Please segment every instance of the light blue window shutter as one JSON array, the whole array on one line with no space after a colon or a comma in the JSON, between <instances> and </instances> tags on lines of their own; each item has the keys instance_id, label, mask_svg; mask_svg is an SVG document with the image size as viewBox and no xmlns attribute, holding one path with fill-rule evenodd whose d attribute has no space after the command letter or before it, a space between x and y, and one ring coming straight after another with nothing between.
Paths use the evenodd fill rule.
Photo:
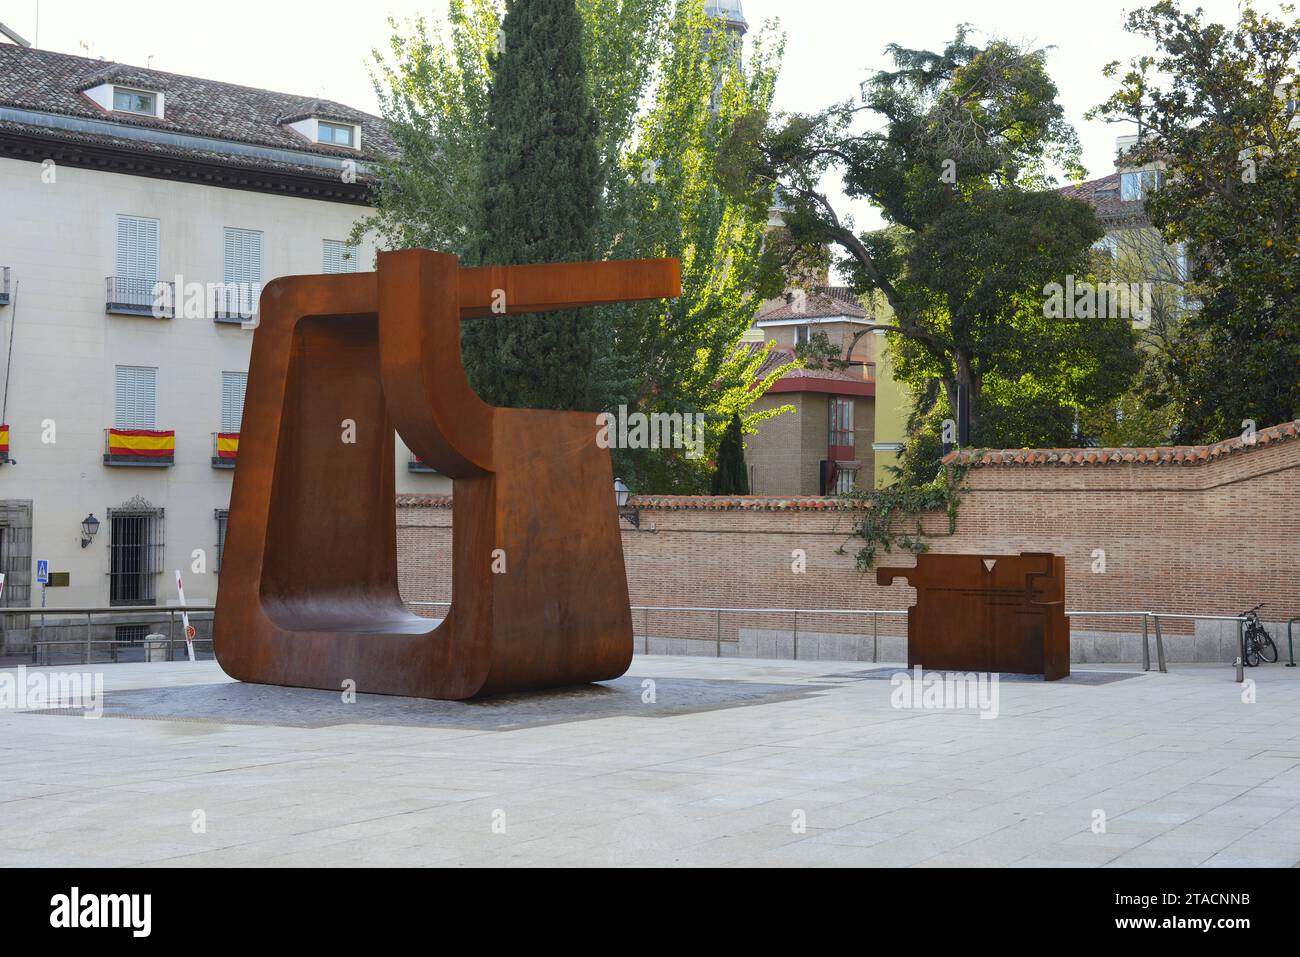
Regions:
<instances>
[{"instance_id":1,"label":"light blue window shutter","mask_svg":"<svg viewBox=\"0 0 1300 957\"><path fill-rule=\"evenodd\" d=\"M122 278L152 281L158 281L159 270L160 228L158 219L123 215L118 215L117 220L117 276Z\"/></svg>"},{"instance_id":2,"label":"light blue window shutter","mask_svg":"<svg viewBox=\"0 0 1300 957\"><path fill-rule=\"evenodd\" d=\"M115 370L115 427L125 429L143 429L152 430L156 428L156 402L157 368L117 366Z\"/></svg>"},{"instance_id":3,"label":"light blue window shutter","mask_svg":"<svg viewBox=\"0 0 1300 957\"><path fill-rule=\"evenodd\" d=\"M247 373L239 372L222 372L221 420L221 432L240 432L247 380Z\"/></svg>"},{"instance_id":4,"label":"light blue window shutter","mask_svg":"<svg viewBox=\"0 0 1300 957\"><path fill-rule=\"evenodd\" d=\"M323 240L323 272L328 274L341 273L353 273L357 272L358 254L357 248L341 241L331 240Z\"/></svg>"}]
</instances>

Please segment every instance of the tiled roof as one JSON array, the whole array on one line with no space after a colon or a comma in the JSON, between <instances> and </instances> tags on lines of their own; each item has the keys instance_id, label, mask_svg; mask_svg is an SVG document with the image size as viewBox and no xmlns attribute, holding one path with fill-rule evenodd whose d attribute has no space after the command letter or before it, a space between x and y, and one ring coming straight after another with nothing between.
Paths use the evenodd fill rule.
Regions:
<instances>
[{"instance_id":1,"label":"tiled roof","mask_svg":"<svg viewBox=\"0 0 1300 957\"><path fill-rule=\"evenodd\" d=\"M769 303L760 309L756 317L759 323L783 319L809 319L843 317L863 319L869 315L851 291L845 287L818 286L806 291L801 308L796 311L796 301L793 295Z\"/></svg>"},{"instance_id":2,"label":"tiled roof","mask_svg":"<svg viewBox=\"0 0 1300 957\"><path fill-rule=\"evenodd\" d=\"M792 365L782 374L782 379L797 379L802 378L824 380L833 380L860 383L866 381L862 366L851 366L845 369L827 368L809 368L799 365Z\"/></svg>"},{"instance_id":3,"label":"tiled roof","mask_svg":"<svg viewBox=\"0 0 1300 957\"><path fill-rule=\"evenodd\" d=\"M784 348L769 341L764 343L753 343L749 342L741 343L739 348L750 353L764 353L763 361L754 375L755 381L761 381L774 371L778 369L789 365L795 361L793 350L789 348Z\"/></svg>"},{"instance_id":4,"label":"tiled roof","mask_svg":"<svg viewBox=\"0 0 1300 957\"><path fill-rule=\"evenodd\" d=\"M382 119L333 101L282 93L16 45L0 44L0 106L108 122L127 128L134 127L346 159L360 156L356 150L312 142L288 126L291 121L313 115L361 125L361 154L391 153L393 146ZM165 94L163 119L105 111L83 92L108 81ZM115 138L108 134L39 127L56 138L123 145L148 153L172 152L186 157L207 152L180 145L162 145ZM36 128L31 123L0 121L0 133L13 128L27 133Z\"/></svg>"},{"instance_id":5,"label":"tiled roof","mask_svg":"<svg viewBox=\"0 0 1300 957\"><path fill-rule=\"evenodd\" d=\"M1103 222L1118 222L1146 219L1143 203L1139 201L1124 201L1120 199L1120 173L1117 171L1107 176L1062 188L1058 191L1066 197L1080 199L1090 204Z\"/></svg>"},{"instance_id":6,"label":"tiled roof","mask_svg":"<svg viewBox=\"0 0 1300 957\"><path fill-rule=\"evenodd\" d=\"M792 347L774 346L768 352L767 356L755 377L755 381L760 381L773 371L779 368L783 370L780 378L771 388L775 391L800 391L789 387L791 380L811 380L841 382L859 384L869 381L866 377L862 366L851 366L844 369L824 368L809 368L802 365L797 358ZM745 344L752 349L763 349L766 344Z\"/></svg>"},{"instance_id":7,"label":"tiled roof","mask_svg":"<svg viewBox=\"0 0 1300 957\"><path fill-rule=\"evenodd\" d=\"M1257 431L1253 443L1238 437L1210 445L1143 448L1073 448L1005 450L961 450L951 453L943 459L944 463L971 464L975 466L1068 466L1124 464L1175 465L1199 465L1275 443L1300 438L1300 420Z\"/></svg>"}]
</instances>

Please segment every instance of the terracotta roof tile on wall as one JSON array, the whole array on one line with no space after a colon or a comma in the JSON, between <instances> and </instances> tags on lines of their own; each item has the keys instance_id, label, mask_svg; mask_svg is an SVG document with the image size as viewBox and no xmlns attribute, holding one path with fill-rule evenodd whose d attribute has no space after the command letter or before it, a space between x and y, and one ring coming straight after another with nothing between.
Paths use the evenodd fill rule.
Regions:
<instances>
[{"instance_id":1,"label":"terracotta roof tile on wall","mask_svg":"<svg viewBox=\"0 0 1300 957\"><path fill-rule=\"evenodd\" d=\"M449 510L452 506L452 496L417 493L403 493L396 496L396 507L445 508Z\"/></svg>"},{"instance_id":2,"label":"terracotta roof tile on wall","mask_svg":"<svg viewBox=\"0 0 1300 957\"><path fill-rule=\"evenodd\" d=\"M981 450L960 450L949 454L943 461L947 464L956 463L977 466L1069 466L1122 464L1179 465L1198 465L1279 442L1300 439L1300 419L1258 431L1252 443L1239 437L1210 445L1143 448L1084 448Z\"/></svg>"},{"instance_id":3,"label":"terracotta roof tile on wall","mask_svg":"<svg viewBox=\"0 0 1300 957\"><path fill-rule=\"evenodd\" d=\"M799 496L682 496L634 495L629 498L627 507L671 511L705 510L798 511L838 511L860 509L862 504L851 500L831 497ZM396 497L396 507L448 509L452 507L452 497L448 495L402 494Z\"/></svg>"},{"instance_id":4,"label":"terracotta roof tile on wall","mask_svg":"<svg viewBox=\"0 0 1300 957\"><path fill-rule=\"evenodd\" d=\"M700 510L803 511L832 511L855 510L863 507L861 503L853 500L833 497L799 496L679 496L642 495L629 497L628 507L669 511Z\"/></svg>"}]
</instances>

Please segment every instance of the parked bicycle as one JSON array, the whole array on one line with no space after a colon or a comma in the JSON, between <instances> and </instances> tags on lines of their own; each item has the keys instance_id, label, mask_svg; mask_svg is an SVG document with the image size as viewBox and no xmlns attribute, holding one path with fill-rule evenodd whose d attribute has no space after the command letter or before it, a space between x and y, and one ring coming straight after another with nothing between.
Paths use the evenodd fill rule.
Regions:
<instances>
[{"instance_id":1,"label":"parked bicycle","mask_svg":"<svg viewBox=\"0 0 1300 957\"><path fill-rule=\"evenodd\" d=\"M1243 614L1246 619L1243 632L1244 654L1244 664L1253 667L1263 662L1274 663L1278 661L1278 649L1262 624L1258 611L1265 603L1261 603Z\"/></svg>"}]
</instances>

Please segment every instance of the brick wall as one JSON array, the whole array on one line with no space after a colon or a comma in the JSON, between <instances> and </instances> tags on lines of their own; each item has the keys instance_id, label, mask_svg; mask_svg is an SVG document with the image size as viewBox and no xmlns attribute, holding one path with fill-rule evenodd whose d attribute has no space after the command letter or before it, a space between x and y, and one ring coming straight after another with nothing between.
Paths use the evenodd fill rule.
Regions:
<instances>
[{"instance_id":1,"label":"brick wall","mask_svg":"<svg viewBox=\"0 0 1300 957\"><path fill-rule=\"evenodd\" d=\"M793 406L793 410L779 414L762 422L757 433L746 437L745 457L750 470L752 492L759 495L781 494L784 490L801 489L801 468L804 455L801 436L807 393L772 393L755 400L754 409L763 411L788 405Z\"/></svg>"},{"instance_id":2,"label":"brick wall","mask_svg":"<svg viewBox=\"0 0 1300 957\"><path fill-rule=\"evenodd\" d=\"M772 392L756 400L754 408L761 410L791 405L795 411L780 414L761 422L757 433L746 437L745 456L752 480L752 491L757 495L794 496L818 494L821 481L821 463L828 454L829 428L829 394L821 392ZM871 482L874 466L874 398L869 396L852 396L854 404L854 439L856 459L862 463L858 481Z\"/></svg>"},{"instance_id":3,"label":"brick wall","mask_svg":"<svg viewBox=\"0 0 1300 957\"><path fill-rule=\"evenodd\" d=\"M947 537L947 517L934 513L923 520L934 551L999 554L1048 550L1066 556L1069 610L1146 610L1190 614L1231 615L1264 600L1264 615L1285 657L1284 621L1300 614L1300 422L1262 431L1253 447L1238 441L1176 450L1045 450L983 453L969 473L955 536ZM641 530L623 525L623 541L633 605L792 609L903 609L913 602L912 590L901 582L884 588L854 567L853 511L830 499L719 499L650 496L632 500L641 506ZM798 633L800 657L896 661L904 658L902 619L805 614L638 612L634 617L639 649L790 657ZM450 595L450 501L445 498L402 496L398 506L399 563L404 598L445 600ZM1135 620L1075 619L1071 624L1074 660L1139 660ZM1164 624L1170 660L1231 660L1235 625L1170 621ZM883 565L912 565L911 555L883 555ZM1105 552L1105 570L1093 572L1097 549ZM793 569L801 551L807 557L804 571Z\"/></svg>"}]
</instances>

